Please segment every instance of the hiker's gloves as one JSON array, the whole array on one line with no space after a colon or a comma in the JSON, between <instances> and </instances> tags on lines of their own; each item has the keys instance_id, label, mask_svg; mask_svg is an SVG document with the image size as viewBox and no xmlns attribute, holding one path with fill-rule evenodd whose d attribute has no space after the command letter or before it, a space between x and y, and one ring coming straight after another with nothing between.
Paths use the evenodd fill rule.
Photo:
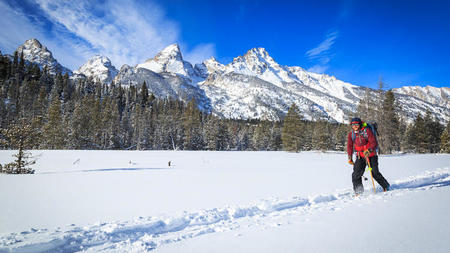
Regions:
<instances>
[{"instance_id":1,"label":"hiker's gloves","mask_svg":"<svg viewBox=\"0 0 450 253\"><path fill-rule=\"evenodd\" d=\"M354 165L354 163L352 157L353 156L349 156L348 158L348 162L350 165Z\"/></svg>"},{"instance_id":2,"label":"hiker's gloves","mask_svg":"<svg viewBox=\"0 0 450 253\"><path fill-rule=\"evenodd\" d=\"M369 157L372 152L371 153L370 149L366 150L365 149L363 153L365 157Z\"/></svg>"}]
</instances>

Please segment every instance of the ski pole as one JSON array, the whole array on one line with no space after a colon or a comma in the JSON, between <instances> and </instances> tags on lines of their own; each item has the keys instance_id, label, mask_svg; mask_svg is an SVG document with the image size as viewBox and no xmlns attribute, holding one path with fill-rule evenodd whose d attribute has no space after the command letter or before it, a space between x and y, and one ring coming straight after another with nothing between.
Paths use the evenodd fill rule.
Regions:
<instances>
[{"instance_id":1,"label":"ski pole","mask_svg":"<svg viewBox=\"0 0 450 253\"><path fill-rule=\"evenodd\" d=\"M365 156L368 167L371 177L371 181L372 179L374 193L376 193L376 191L373 177L372 172L372 170L369 159L370 158L366 157Z\"/></svg>"}]
</instances>

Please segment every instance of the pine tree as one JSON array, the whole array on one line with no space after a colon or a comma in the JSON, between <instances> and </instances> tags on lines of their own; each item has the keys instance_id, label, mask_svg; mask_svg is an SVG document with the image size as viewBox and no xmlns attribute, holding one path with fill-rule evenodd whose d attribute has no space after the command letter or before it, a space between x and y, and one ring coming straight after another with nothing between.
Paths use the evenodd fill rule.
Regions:
<instances>
[{"instance_id":1,"label":"pine tree","mask_svg":"<svg viewBox=\"0 0 450 253\"><path fill-rule=\"evenodd\" d=\"M11 76L15 77L18 72L19 58L18 52L16 51L15 50L13 58L13 62L11 66Z\"/></svg>"},{"instance_id":2,"label":"pine tree","mask_svg":"<svg viewBox=\"0 0 450 253\"><path fill-rule=\"evenodd\" d=\"M313 132L312 141L313 149L324 151L330 149L331 142L331 138L330 133L328 127L328 123L323 121L318 121L320 122L314 122L313 125L315 125Z\"/></svg>"},{"instance_id":3,"label":"pine tree","mask_svg":"<svg viewBox=\"0 0 450 253\"><path fill-rule=\"evenodd\" d=\"M376 93L373 106L374 110L374 115L373 121L377 122L377 126L381 126L385 125L385 119L383 113L383 105L385 98L386 90L385 92L386 85L383 81L383 79L381 75L379 78L378 84L378 88L376 91ZM367 122L371 120L368 118L364 120Z\"/></svg>"},{"instance_id":4,"label":"pine tree","mask_svg":"<svg viewBox=\"0 0 450 253\"><path fill-rule=\"evenodd\" d=\"M143 149L142 144L143 138L142 119L142 108L139 106L135 106L133 109L131 116L131 124L133 131L133 142L136 146L136 150L141 150Z\"/></svg>"},{"instance_id":5,"label":"pine tree","mask_svg":"<svg viewBox=\"0 0 450 253\"><path fill-rule=\"evenodd\" d=\"M333 138L334 150L340 151L344 151L346 148L347 137L348 131L348 125L342 124L338 124L335 128L334 135L333 133Z\"/></svg>"},{"instance_id":6,"label":"pine tree","mask_svg":"<svg viewBox=\"0 0 450 253\"><path fill-rule=\"evenodd\" d=\"M7 113L8 115L7 107L5 103L5 101L1 96L0 98L0 128L2 128L6 126L8 122L7 121Z\"/></svg>"},{"instance_id":7,"label":"pine tree","mask_svg":"<svg viewBox=\"0 0 450 253\"><path fill-rule=\"evenodd\" d=\"M211 114L209 114L206 118L206 120L203 129L203 138L205 141L207 151L208 150L216 150L216 146L218 131L218 125L219 123L217 119Z\"/></svg>"},{"instance_id":8,"label":"pine tree","mask_svg":"<svg viewBox=\"0 0 450 253\"><path fill-rule=\"evenodd\" d=\"M146 107L143 113L142 126L142 134L141 145L143 149L153 149L154 141L154 136L155 128L153 111L150 105Z\"/></svg>"},{"instance_id":9,"label":"pine tree","mask_svg":"<svg viewBox=\"0 0 450 253\"><path fill-rule=\"evenodd\" d=\"M441 143L440 152L445 153L450 153L450 122L449 120L445 129L442 133L441 138Z\"/></svg>"},{"instance_id":10,"label":"pine tree","mask_svg":"<svg viewBox=\"0 0 450 253\"><path fill-rule=\"evenodd\" d=\"M1 140L2 144L10 148L18 149L18 154L13 155L16 159L11 163L7 164L3 166L0 165L0 173L17 174L33 174L34 170L29 167L35 163L31 156L31 153L25 150L25 149L33 146L35 139L35 131L31 124L27 123L25 119L21 119L18 123L13 124L7 129L2 129L0 132L4 138Z\"/></svg>"},{"instance_id":11,"label":"pine tree","mask_svg":"<svg viewBox=\"0 0 450 253\"><path fill-rule=\"evenodd\" d=\"M182 118L185 133L184 135L185 139L184 140L184 148L190 150L198 150L202 149L204 145L202 135L201 133L202 131L201 113L197 107L195 99L192 99L187 105Z\"/></svg>"},{"instance_id":12,"label":"pine tree","mask_svg":"<svg viewBox=\"0 0 450 253\"><path fill-rule=\"evenodd\" d=\"M427 110L424 120L425 133L426 151L427 152L432 153L436 153L440 151L442 130L443 132L444 128L438 121L434 120L429 110Z\"/></svg>"},{"instance_id":13,"label":"pine tree","mask_svg":"<svg viewBox=\"0 0 450 253\"><path fill-rule=\"evenodd\" d=\"M62 105L58 95L54 91L52 98L52 100L47 112L45 125L43 127L43 139L45 148L52 149L63 149L65 142L65 135L66 137L62 113L62 108L61 110Z\"/></svg>"},{"instance_id":14,"label":"pine tree","mask_svg":"<svg viewBox=\"0 0 450 253\"><path fill-rule=\"evenodd\" d=\"M9 78L11 66L10 60L5 56L1 55L1 51L0 53L0 79L5 80L8 78Z\"/></svg>"},{"instance_id":15,"label":"pine tree","mask_svg":"<svg viewBox=\"0 0 450 253\"><path fill-rule=\"evenodd\" d=\"M90 118L90 124L92 128L91 134L92 148L98 149L101 145L101 141L102 133L104 130L105 125L102 124L103 120L102 118L101 107L101 99L97 97L90 97L89 102L89 106L90 110L89 114Z\"/></svg>"},{"instance_id":16,"label":"pine tree","mask_svg":"<svg viewBox=\"0 0 450 253\"><path fill-rule=\"evenodd\" d=\"M227 121L220 120L218 126L216 140L216 146L215 150L223 151L224 150L229 150L230 148L230 138L228 128L226 122Z\"/></svg>"},{"instance_id":17,"label":"pine tree","mask_svg":"<svg viewBox=\"0 0 450 253\"><path fill-rule=\"evenodd\" d=\"M270 135L269 150L275 151L280 150L282 149L281 130L281 123L279 122L272 122L271 124Z\"/></svg>"},{"instance_id":18,"label":"pine tree","mask_svg":"<svg viewBox=\"0 0 450 253\"><path fill-rule=\"evenodd\" d=\"M22 53L21 51L19 60L18 64L17 71L19 77L19 81L20 83L23 79L25 72L25 61L23 55L23 51Z\"/></svg>"},{"instance_id":19,"label":"pine tree","mask_svg":"<svg viewBox=\"0 0 450 253\"><path fill-rule=\"evenodd\" d=\"M146 82L144 81L141 88L140 97L140 102L141 106L146 106L148 103L149 97L148 88Z\"/></svg>"},{"instance_id":20,"label":"pine tree","mask_svg":"<svg viewBox=\"0 0 450 253\"><path fill-rule=\"evenodd\" d=\"M260 121L258 125L256 127L253 136L253 146L255 150L264 151L270 150L271 132L271 127L268 122L262 121Z\"/></svg>"},{"instance_id":21,"label":"pine tree","mask_svg":"<svg viewBox=\"0 0 450 253\"><path fill-rule=\"evenodd\" d=\"M303 131L304 127L301 121L300 112L297 106L293 103L289 109L284 119L283 123L282 136L281 135L284 150L297 152L301 150L303 146Z\"/></svg>"},{"instance_id":22,"label":"pine tree","mask_svg":"<svg viewBox=\"0 0 450 253\"><path fill-rule=\"evenodd\" d=\"M102 135L102 149L120 149L119 132L120 118L119 111L117 106L117 102L112 99L107 99L104 104L105 104L105 108L102 112L102 126L104 127Z\"/></svg>"},{"instance_id":23,"label":"pine tree","mask_svg":"<svg viewBox=\"0 0 450 253\"><path fill-rule=\"evenodd\" d=\"M400 148L400 137L399 139L400 131L400 125L396 105L394 93L390 90L385 93L381 111L383 116L383 120L378 124L378 130L380 134L378 141L380 146L380 150L384 153L390 154L394 151L398 151Z\"/></svg>"},{"instance_id":24,"label":"pine tree","mask_svg":"<svg viewBox=\"0 0 450 253\"><path fill-rule=\"evenodd\" d=\"M406 132L406 146L407 150L413 151L419 153L426 153L428 148L426 135L426 131L425 124L424 120L420 114L419 113L413 123L409 126Z\"/></svg>"},{"instance_id":25,"label":"pine tree","mask_svg":"<svg viewBox=\"0 0 450 253\"><path fill-rule=\"evenodd\" d=\"M357 115L358 115L362 118L368 120L376 120L376 108L377 110L375 92L371 91L371 89L366 87L364 96L359 102L357 108Z\"/></svg>"}]
</instances>

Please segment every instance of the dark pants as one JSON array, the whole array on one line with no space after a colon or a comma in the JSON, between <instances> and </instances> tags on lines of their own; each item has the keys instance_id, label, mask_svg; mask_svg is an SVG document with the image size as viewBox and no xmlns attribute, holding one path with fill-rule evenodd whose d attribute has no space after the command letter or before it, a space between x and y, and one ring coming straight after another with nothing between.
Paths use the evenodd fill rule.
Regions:
<instances>
[{"instance_id":1,"label":"dark pants","mask_svg":"<svg viewBox=\"0 0 450 253\"><path fill-rule=\"evenodd\" d=\"M353 186L355 193L362 193L364 190L362 182L362 175L364 174L366 166L366 159L361 157L362 158L357 158L357 159L354 164L353 170L352 177ZM370 164L372 168L372 172L373 178L384 188L382 189L386 189L390 186L387 181L379 171L378 164L378 156L374 156L369 158Z\"/></svg>"}]
</instances>

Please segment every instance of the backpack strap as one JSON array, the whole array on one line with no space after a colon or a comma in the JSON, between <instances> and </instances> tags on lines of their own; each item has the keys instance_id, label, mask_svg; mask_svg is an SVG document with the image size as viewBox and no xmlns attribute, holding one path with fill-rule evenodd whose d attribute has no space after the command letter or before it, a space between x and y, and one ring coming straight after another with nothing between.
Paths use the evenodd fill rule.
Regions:
<instances>
[{"instance_id":1,"label":"backpack strap","mask_svg":"<svg viewBox=\"0 0 450 253\"><path fill-rule=\"evenodd\" d=\"M368 140L367 129L367 128L366 126L363 130L363 137L367 140Z\"/></svg>"},{"instance_id":2,"label":"backpack strap","mask_svg":"<svg viewBox=\"0 0 450 253\"><path fill-rule=\"evenodd\" d=\"M355 153L356 152L355 145L356 134L354 130L352 130L352 135L353 149L353 153Z\"/></svg>"}]
</instances>

